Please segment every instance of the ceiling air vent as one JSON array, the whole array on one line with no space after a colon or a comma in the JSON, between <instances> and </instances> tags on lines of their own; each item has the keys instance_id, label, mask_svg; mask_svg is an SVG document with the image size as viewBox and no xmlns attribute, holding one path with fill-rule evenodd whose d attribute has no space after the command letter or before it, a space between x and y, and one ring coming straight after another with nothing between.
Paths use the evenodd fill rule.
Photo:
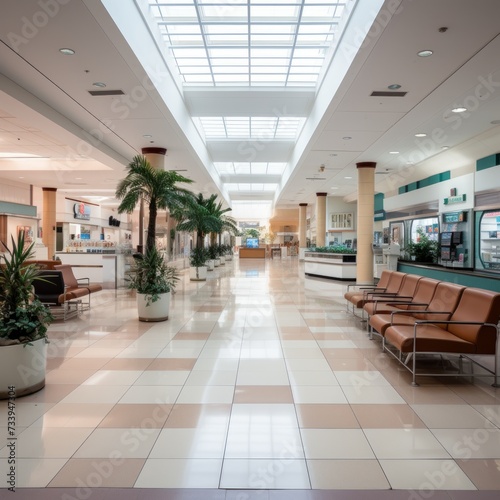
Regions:
<instances>
[{"instance_id":1,"label":"ceiling air vent","mask_svg":"<svg viewBox=\"0 0 500 500\"><path fill-rule=\"evenodd\" d=\"M91 90L87 92L93 96L111 96L124 95L124 92L121 90Z\"/></svg>"},{"instance_id":2,"label":"ceiling air vent","mask_svg":"<svg viewBox=\"0 0 500 500\"><path fill-rule=\"evenodd\" d=\"M374 97L403 97L408 93L405 91L373 91L370 95Z\"/></svg>"}]
</instances>

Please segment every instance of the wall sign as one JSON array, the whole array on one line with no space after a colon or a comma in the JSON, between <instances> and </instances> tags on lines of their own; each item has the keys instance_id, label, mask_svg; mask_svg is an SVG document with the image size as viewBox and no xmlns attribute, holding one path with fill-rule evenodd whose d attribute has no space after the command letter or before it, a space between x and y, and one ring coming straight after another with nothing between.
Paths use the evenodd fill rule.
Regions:
<instances>
[{"instance_id":1,"label":"wall sign","mask_svg":"<svg viewBox=\"0 0 500 500\"><path fill-rule=\"evenodd\" d=\"M83 220L90 220L90 214L91 210L89 206L83 203L75 203L73 207L74 214L74 218L76 219Z\"/></svg>"},{"instance_id":2,"label":"wall sign","mask_svg":"<svg viewBox=\"0 0 500 500\"><path fill-rule=\"evenodd\" d=\"M457 194L457 190L456 188L452 188L451 190L450 188L450 196L446 198L444 198L444 205L447 205L457 203L461 203L466 201L466 194L458 195Z\"/></svg>"}]
</instances>

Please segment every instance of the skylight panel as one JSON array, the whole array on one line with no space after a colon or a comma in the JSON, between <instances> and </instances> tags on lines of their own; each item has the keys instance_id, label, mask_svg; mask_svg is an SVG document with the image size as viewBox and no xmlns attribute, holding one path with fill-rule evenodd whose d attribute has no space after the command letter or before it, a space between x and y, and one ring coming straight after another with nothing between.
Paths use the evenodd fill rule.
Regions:
<instances>
[{"instance_id":1,"label":"skylight panel","mask_svg":"<svg viewBox=\"0 0 500 500\"><path fill-rule=\"evenodd\" d=\"M210 67L213 75L202 82L219 85L293 86L300 82L295 78L283 78L290 68L298 66L322 66L328 51L338 38L335 34L341 25L345 26L347 22L341 22L345 11L345 1L319 0L224 0L175 0L169 1L149 0L151 15L157 22L167 48L171 50L174 60L180 67L200 65ZM302 80L307 87L318 82L321 72L314 70L308 78ZM179 70L186 83L194 83L187 75L196 74L190 70ZM227 66L238 66L232 73L222 68ZM312 60L303 64L297 64L297 60ZM185 62L188 57L201 62ZM206 55L211 59L210 63L203 61Z\"/></svg>"},{"instance_id":2,"label":"skylight panel","mask_svg":"<svg viewBox=\"0 0 500 500\"><path fill-rule=\"evenodd\" d=\"M236 163L234 164L234 168L235 174L239 175L243 175L250 174L251 170L251 164L242 162L240 163Z\"/></svg>"},{"instance_id":3,"label":"skylight panel","mask_svg":"<svg viewBox=\"0 0 500 500\"><path fill-rule=\"evenodd\" d=\"M262 163L252 163L251 166L251 174L256 175L262 175L266 174L267 167L266 163L260 162Z\"/></svg>"}]
</instances>

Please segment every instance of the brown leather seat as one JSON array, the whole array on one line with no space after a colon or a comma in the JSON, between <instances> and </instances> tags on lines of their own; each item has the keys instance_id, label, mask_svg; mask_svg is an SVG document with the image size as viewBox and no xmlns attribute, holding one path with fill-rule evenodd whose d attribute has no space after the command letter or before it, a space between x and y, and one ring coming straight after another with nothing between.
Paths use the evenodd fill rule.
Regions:
<instances>
[{"instance_id":1,"label":"brown leather seat","mask_svg":"<svg viewBox=\"0 0 500 500\"><path fill-rule=\"evenodd\" d=\"M356 308L361 308L368 302L372 302L375 300L379 300L384 297L388 297L396 295L400 289L407 274L396 271L393 271L390 276L389 281L385 289L381 291L373 290L368 290L355 294L348 299L353 305Z\"/></svg>"},{"instance_id":2,"label":"brown leather seat","mask_svg":"<svg viewBox=\"0 0 500 500\"><path fill-rule=\"evenodd\" d=\"M431 323L437 319L428 319L429 323L420 323L418 319L414 325L408 325L394 324L388 327L385 333L385 340L404 353L413 352L439 352L490 354L495 354L497 329L483 324L487 323L497 325L500 315L500 293L474 288L466 288L463 292L458 306L448 320L437 324ZM416 345L414 350L414 340L416 330Z\"/></svg>"},{"instance_id":3,"label":"brown leather seat","mask_svg":"<svg viewBox=\"0 0 500 500\"><path fill-rule=\"evenodd\" d=\"M58 265L54 268L62 272L63 277L66 288L66 299L69 300L79 299L85 296L89 295L88 301L86 304L87 308L90 308L90 294L102 290L102 286L98 284L90 284L88 278L84 278L77 280L70 265ZM79 283L79 281L85 281L85 283Z\"/></svg>"},{"instance_id":4,"label":"brown leather seat","mask_svg":"<svg viewBox=\"0 0 500 500\"><path fill-rule=\"evenodd\" d=\"M379 281L377 285L371 286L348 285L347 290L348 291L344 294L344 298L349 301L351 296L356 295L365 290L376 290L383 291L386 287L389 282L391 274L395 271L388 270L384 270L381 274ZM352 286L354 290L349 290Z\"/></svg>"},{"instance_id":5,"label":"brown leather seat","mask_svg":"<svg viewBox=\"0 0 500 500\"><path fill-rule=\"evenodd\" d=\"M369 323L372 328L381 335L384 336L387 329L392 323L413 326L416 320L447 320L455 310L458 304L465 287L460 285L446 282L440 282L428 278L420 280L415 297L415 303L423 304L428 303L424 310L416 311L411 308L410 310L381 314L376 314L371 317ZM429 294L425 300L425 294Z\"/></svg>"},{"instance_id":6,"label":"brown leather seat","mask_svg":"<svg viewBox=\"0 0 500 500\"><path fill-rule=\"evenodd\" d=\"M390 300L391 303L395 303L395 301L408 302L412 300L419 282L423 278L420 276L411 274L407 274L400 288L395 296L388 299L384 299L383 297L372 302L365 303L363 307L364 311L370 316L380 313L390 312L396 309L397 311L397 305L388 305L387 300ZM407 306L402 305L404 310Z\"/></svg>"}]
</instances>

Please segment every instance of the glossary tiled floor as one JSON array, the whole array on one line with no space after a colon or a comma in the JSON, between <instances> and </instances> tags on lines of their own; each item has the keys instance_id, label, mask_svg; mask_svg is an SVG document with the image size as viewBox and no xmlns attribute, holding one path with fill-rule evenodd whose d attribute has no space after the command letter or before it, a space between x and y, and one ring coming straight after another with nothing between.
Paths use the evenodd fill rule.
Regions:
<instances>
[{"instance_id":1,"label":"glossary tiled floor","mask_svg":"<svg viewBox=\"0 0 500 500\"><path fill-rule=\"evenodd\" d=\"M344 283L304 278L302 265L293 258L279 260L235 260L209 274L207 282L190 282L185 273L173 297L169 321L158 323L139 323L133 294L127 290L107 290L94 295L92 309L80 318L51 324L46 386L41 392L16 400L16 482L19 498L62 498L99 498L271 500L287 499L424 498L443 499L496 498L500 489L500 390L491 387L492 379L476 380L445 378L421 378L421 387L411 387L409 374L381 351L380 341L369 339L362 323L345 311ZM0 488L7 488L7 405L0 401Z\"/></svg>"}]
</instances>

